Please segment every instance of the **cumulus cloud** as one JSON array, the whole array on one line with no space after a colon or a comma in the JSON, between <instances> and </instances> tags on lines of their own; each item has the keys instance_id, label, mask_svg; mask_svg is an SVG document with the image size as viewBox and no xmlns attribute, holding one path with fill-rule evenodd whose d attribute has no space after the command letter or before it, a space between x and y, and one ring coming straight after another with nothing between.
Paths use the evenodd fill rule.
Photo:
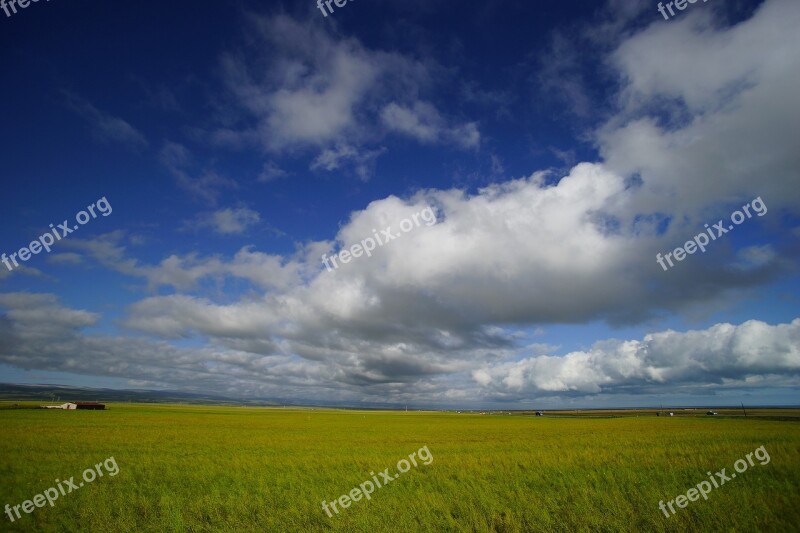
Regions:
<instances>
[{"instance_id":1,"label":"cumulus cloud","mask_svg":"<svg viewBox=\"0 0 800 533\"><path fill-rule=\"evenodd\" d=\"M21 293L0 294L0 306L5 312L0 318L0 362L28 369L49 369L81 374L121 377L143 381L165 388L175 387L198 392L213 390L233 396L284 397L307 400L325 398L329 401L383 401L391 391L402 393L416 387L401 382L421 371L431 374L447 370L434 362L404 357L400 354L378 357L364 364L346 363L338 365L323 358L296 358L280 343L242 335L248 326L260 322L261 314L253 316L249 322L241 323L242 316L229 315L216 329L211 343L201 348L178 348L167 343L128 337L88 335L80 330L96 323L99 317L95 314L66 308L52 295ZM388 380L379 368L385 367L399 377ZM190 308L175 299L176 310L192 313ZM204 318L193 316L199 327Z\"/></svg>"},{"instance_id":2,"label":"cumulus cloud","mask_svg":"<svg viewBox=\"0 0 800 533\"><path fill-rule=\"evenodd\" d=\"M790 102L800 89L800 36L794 30L800 22L800 4L791 1L775 0L763 2L752 17L732 26L720 26L714 9L696 9L667 24L655 24L622 42L609 59L625 80L619 96L620 111L599 131L599 143L608 168L624 176L639 174L643 184L634 207L638 209L686 215L695 220L699 213L706 214L714 205L727 204L740 198L761 196L777 208L797 210L800 200L797 184L800 155L795 140L796 125L800 122L800 108Z\"/></svg>"},{"instance_id":3,"label":"cumulus cloud","mask_svg":"<svg viewBox=\"0 0 800 533\"><path fill-rule=\"evenodd\" d=\"M197 349L178 348L163 342L148 341L140 338L88 335L80 330L96 323L99 318L96 314L64 307L54 295L22 293L0 294L0 308L6 311L0 318L0 361L25 369L47 369L81 374L122 377L145 381L152 386L180 388L197 392L215 390L232 395L276 396L278 392L295 396L312 375L318 379L325 374L318 364L293 362L285 358L272 357L211 346Z\"/></svg>"},{"instance_id":4,"label":"cumulus cloud","mask_svg":"<svg viewBox=\"0 0 800 533\"><path fill-rule=\"evenodd\" d=\"M604 394L658 394L690 391L702 395L721 390L765 387L797 387L800 370L800 319L774 326L755 320L738 325L718 324L705 330L681 333L670 330L649 334L642 341L599 341L589 350L559 356L541 355L513 362L483 357L448 359L442 356L449 341L440 337L439 357L419 356L414 342L397 342L388 350L354 359L352 354L370 343L346 341L340 336L326 335L326 347L305 345L293 335L292 327L284 328L281 341L252 334L261 327L280 323L281 317L255 302L234 307L215 305L180 296L142 300L136 307L164 317L184 317L180 324L159 318L148 329L159 329L165 337L178 337L188 325L208 336L209 342L202 348L178 348L166 342L116 336L87 335L80 330L98 323L98 314L65 308L53 295L22 293L0 293L0 362L30 369L43 369L142 380L162 387L198 391L214 390L226 394L336 401L386 402L386 398L453 405L466 401L510 402L550 396L583 397Z\"/></svg>"},{"instance_id":5,"label":"cumulus cloud","mask_svg":"<svg viewBox=\"0 0 800 533\"><path fill-rule=\"evenodd\" d=\"M746 387L753 378L773 378L772 385L797 386L800 382L800 318L790 323L773 326L754 320L739 325L719 324L705 330L682 333L670 330L646 335L643 340L616 341L612 340L598 342L589 350L569 353L563 356L543 355L481 368L472 373L473 380L484 388L486 394L511 395L518 399L553 394L580 395L622 392L656 393L666 390L676 393L706 388L711 384L721 387Z\"/></svg>"},{"instance_id":6,"label":"cumulus cloud","mask_svg":"<svg viewBox=\"0 0 800 533\"><path fill-rule=\"evenodd\" d=\"M150 297L129 307L125 326L166 339L200 337L241 350L256 352L279 345L283 351L303 360L330 364L336 381L344 387L376 387L425 396L443 401L459 391L459 375L477 368L476 381L489 384L491 365L510 361L523 352L543 353L553 348L542 344L519 348L514 334L499 324L515 323L574 323L600 319L640 321L660 309L679 309L723 295L729 288L754 285L775 274L773 263L746 272L725 263L736 259L725 254L684 265L686 274L666 276L655 263L652 234L643 236L633 228L610 232L598 212L606 205L632 197L623 179L597 165L582 164L559 181L540 174L485 188L472 196L458 190L427 191L407 200L392 197L374 202L351 217L331 243L315 243L295 266L307 265L305 272L273 290L269 295L221 305L206 298L180 295ZM376 228L394 227L428 205L434 205L439 219L435 226L423 226L377 249L371 258L348 263L332 273L318 267L320 253L350 246L373 234ZM242 257L231 262L195 257L191 268L180 262L138 269L144 272L187 276L223 274L257 281L264 271L258 262L253 272L242 268ZM581 391L587 394L597 390L590 372ZM519 368L506 382L517 383L522 379ZM705 289L697 291L698 279Z\"/></svg>"},{"instance_id":7,"label":"cumulus cloud","mask_svg":"<svg viewBox=\"0 0 800 533\"><path fill-rule=\"evenodd\" d=\"M759 285L780 275L786 267L764 247L736 254L724 245L665 274L654 260L662 238L644 222L629 225L610 222L608 212L629 207L637 195L623 178L598 164L583 163L560 179L545 172L487 187L473 194L460 190L427 190L407 199L392 197L376 201L352 215L332 241L309 243L290 258L264 254L250 247L241 249L230 261L219 256L173 255L156 265L144 265L127 257L119 235L88 241L72 240L98 260L123 273L145 278L151 287L170 285L180 290L194 290L202 279L241 279L269 293L222 305L204 297L177 295L152 297L131 306L124 325L163 338L225 339L226 345L257 350L277 344L300 359L336 364L337 376L349 383L415 383L415 379L432 379L482 363L512 360L520 349L506 324L582 323L595 320L633 324L669 311L687 310L717 299L724 302L731 291ZM433 226L423 226L375 250L372 255L327 273L319 261L322 254L349 247L387 227L398 231L399 222L432 205L439 221ZM748 268L741 268L741 260L748 259Z\"/></svg>"}]
</instances>

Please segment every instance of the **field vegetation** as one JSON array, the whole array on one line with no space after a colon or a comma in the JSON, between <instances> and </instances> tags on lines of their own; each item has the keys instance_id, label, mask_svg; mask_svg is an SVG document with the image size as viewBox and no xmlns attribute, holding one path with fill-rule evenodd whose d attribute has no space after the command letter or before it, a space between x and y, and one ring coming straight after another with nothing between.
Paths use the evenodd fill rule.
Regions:
<instances>
[{"instance_id":1,"label":"field vegetation","mask_svg":"<svg viewBox=\"0 0 800 533\"><path fill-rule=\"evenodd\" d=\"M497 414L410 412L111 404L108 411L68 411L32 409L0 409L0 505L22 503L72 475L78 481L83 471L113 455L120 470L116 477L103 477L12 523L3 514L1 531L179 532L348 531L795 531L800 517L800 423L751 417L657 416L651 413L619 418L510 416ZM749 470L667 519L657 506L660 500L670 500L707 478L706 471L732 470L734 462L763 444L771 457L770 464L750 466ZM396 473L396 461L427 445L434 462L413 468L390 484L330 518L322 511L321 500L334 500L386 468Z\"/></svg>"}]
</instances>

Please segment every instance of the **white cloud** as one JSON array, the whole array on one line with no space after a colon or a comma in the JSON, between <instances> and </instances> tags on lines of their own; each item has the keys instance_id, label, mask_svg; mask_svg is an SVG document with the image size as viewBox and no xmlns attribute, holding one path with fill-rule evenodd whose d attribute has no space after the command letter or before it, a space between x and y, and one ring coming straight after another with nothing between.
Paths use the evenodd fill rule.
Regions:
<instances>
[{"instance_id":1,"label":"white cloud","mask_svg":"<svg viewBox=\"0 0 800 533\"><path fill-rule=\"evenodd\" d=\"M469 401L512 402L552 396L571 397L622 394L711 394L728 389L740 390L767 387L797 387L800 374L800 318L788 324L769 325L755 320L738 325L718 324L704 330L681 333L670 330L647 335L642 341L607 340L596 343L590 350L559 356L541 355L511 362L481 357L449 360L429 346L429 353L422 357L414 343L398 340L377 353L369 353L370 343L325 333L323 345L304 344L294 328L282 326L282 339L253 335L254 331L282 323L284 310L271 311L256 301L229 307L182 296L146 299L135 305L139 321L151 316L152 324L138 324L167 338L183 338L187 326L197 335L208 336L207 346L191 349L177 348L167 343L119 336L87 335L80 330L98 324L99 314L66 308L52 295L21 293L0 294L0 362L28 369L43 369L148 381L159 386L198 391L214 390L221 394L288 397L309 400L386 402L419 401L451 404ZM293 315L301 309L293 308L288 311Z\"/></svg>"},{"instance_id":2,"label":"white cloud","mask_svg":"<svg viewBox=\"0 0 800 533\"><path fill-rule=\"evenodd\" d=\"M310 166L310 170L318 170L322 169L331 172L339 169L347 163L353 164L355 174L365 182L373 172L377 158L385 151L384 149L370 150L360 150L350 145L345 144L341 144L331 148L326 148L313 160Z\"/></svg>"},{"instance_id":3,"label":"white cloud","mask_svg":"<svg viewBox=\"0 0 800 533\"><path fill-rule=\"evenodd\" d=\"M171 258L156 267L137 267L136 272L155 282L188 285L205 276L230 276L249 280L260 287L272 282L270 295L219 305L207 299L181 296L153 297L130 307L126 325L159 336L224 338L226 345L280 344L283 351L311 361L324 361L337 367L337 380L365 384L397 382L413 387L492 362L512 360L521 350L542 354L554 347L540 344L519 348L513 334L494 324L576 323L594 320L638 322L662 310L691 308L692 304L724 297L728 289L761 283L775 265L762 253L765 263L744 272L734 267L735 256L721 254L704 261L685 262L667 277L654 260L658 241L653 235L640 235L631 228L609 233L601 216L608 205L625 204L632 196L623 179L597 165L581 164L555 186L542 174L488 187L471 196L462 191L427 191L407 201L392 197L372 203L341 228L335 241L342 249L373 235L373 229L394 227L429 204L437 207L440 222L430 227L423 226L375 250L372 255L327 273L318 261L323 251L330 254L333 243L316 243L290 262L243 249L230 263L217 258ZM586 374L584 392L597 390L595 377ZM520 383L522 376L517 370L504 378L508 384ZM547 386L556 391L562 382L555 379ZM704 292L696 291L697 283L704 284ZM569 360L576 365L582 360L577 356ZM546 358L541 364L556 364Z\"/></svg>"},{"instance_id":4,"label":"white cloud","mask_svg":"<svg viewBox=\"0 0 800 533\"><path fill-rule=\"evenodd\" d=\"M47 277L42 271L36 268L22 264L10 270L4 265L0 263L0 280L8 278L16 274L19 275L25 275L33 277L43 278ZM9 259L9 264L14 265Z\"/></svg>"},{"instance_id":5,"label":"white cloud","mask_svg":"<svg viewBox=\"0 0 800 533\"><path fill-rule=\"evenodd\" d=\"M201 215L198 219L186 225L189 227L196 228L210 228L216 233L224 235L243 234L251 227L257 225L261 219L259 213L248 208L241 207L239 208L227 208L208 213Z\"/></svg>"},{"instance_id":6,"label":"white cloud","mask_svg":"<svg viewBox=\"0 0 800 533\"><path fill-rule=\"evenodd\" d=\"M4 316L14 323L15 331L21 331L33 339L47 337L53 332L92 326L98 321L99 315L83 311L72 310L59 306L57 298L53 295L20 292L0 294L0 306L8 309ZM37 330L35 323L49 321L50 327L46 329Z\"/></svg>"},{"instance_id":7,"label":"white cloud","mask_svg":"<svg viewBox=\"0 0 800 533\"><path fill-rule=\"evenodd\" d=\"M800 36L796 30L800 22L800 4L791 1L771 0L764 2L751 18L729 27L719 27L712 5L682 14L679 19L653 25L623 42L610 57L625 82L619 100L621 110L599 133L599 143L609 169L624 175L639 173L644 183L634 206L640 211L672 213L678 219L685 215L692 221L716 204L726 205L743 198L761 196L773 208L798 210L800 191L797 184L800 155L795 141L800 107L792 103L800 89Z\"/></svg>"},{"instance_id":8,"label":"white cloud","mask_svg":"<svg viewBox=\"0 0 800 533\"><path fill-rule=\"evenodd\" d=\"M311 164L314 169L337 170L345 163L354 166L356 174L363 179L372 172L373 161L382 150L375 147L387 129L397 130L423 142L443 142L465 148L477 147L481 138L476 123L449 124L431 103L416 100L420 93L431 84L433 76L428 66L397 53L369 49L355 39L342 37L311 22L300 22L285 15L269 18L251 17L253 39L267 46L269 55L254 61L245 61L243 54L227 53L222 60L226 86L247 115L237 126L226 125L210 135L219 144L234 146L255 142L268 152L293 154L308 149L319 152ZM433 128L430 140L421 131L427 127Z\"/></svg>"},{"instance_id":9,"label":"white cloud","mask_svg":"<svg viewBox=\"0 0 800 533\"><path fill-rule=\"evenodd\" d=\"M373 202L342 226L334 241L310 243L289 257L265 254L245 246L230 260L218 256L172 255L154 266L127 259L118 234L89 242L72 239L73 244L117 271L146 279L151 289L165 285L193 291L201 279L243 279L268 292L270 296L220 306L203 299L179 300L193 311L175 311L175 297L153 298L148 306L132 306L127 325L161 336L167 323L171 336L209 335L225 316L261 317L261 321L241 337L273 342L283 338L288 350L316 360L324 355L360 367L381 358L394 361L399 349L409 360L420 359L455 368L468 361L512 356L513 337L495 324L578 323L595 320L610 322L640 322L666 311L687 310L715 299L725 301L731 291L758 285L784 272L781 257L762 248L737 256L724 246L710 251L701 259L695 257L665 274L655 261L655 253L664 249L663 238L639 225L615 224L608 213L628 209L637 195L622 178L599 165L580 164L559 181L543 173L487 187L472 195L460 190L428 190L407 200L391 197ZM421 227L330 273L319 263L322 253L331 254L334 247L346 248L391 225L398 234L398 223L430 205L436 207L439 223ZM740 267L741 258L749 259L746 270Z\"/></svg>"},{"instance_id":10,"label":"white cloud","mask_svg":"<svg viewBox=\"0 0 800 533\"><path fill-rule=\"evenodd\" d=\"M268 70L260 70L245 63L240 57L231 54L224 57L223 64L228 85L239 101L258 121L257 129L265 149L278 150L296 145L322 146L336 141L349 130L353 130L357 123L355 112L356 106L374 86L385 67L380 62L381 55L370 53L354 40L336 40L323 30L311 24L302 24L284 15L269 19L258 19L254 21L258 38L268 43L274 60Z\"/></svg>"},{"instance_id":11,"label":"white cloud","mask_svg":"<svg viewBox=\"0 0 800 533\"><path fill-rule=\"evenodd\" d=\"M251 246L242 247L228 262L218 256L200 257L194 253L183 255L170 255L156 265L143 265L138 260L127 257L128 251L124 243L126 236L124 232L116 231L88 240L74 238L62 241L64 247L80 250L106 267L121 273L146 280L148 290L154 290L164 286L186 291L194 289L199 281L206 279L224 280L233 277L247 280L263 290L285 290L298 284L309 275L310 269L317 270L317 265L307 265L308 253L317 254L317 247L299 248L295 258L290 258L253 251ZM128 237L128 242L133 241L135 237Z\"/></svg>"},{"instance_id":12,"label":"white cloud","mask_svg":"<svg viewBox=\"0 0 800 533\"><path fill-rule=\"evenodd\" d=\"M454 126L448 125L437 110L430 103L418 101L410 107L399 105L393 102L384 107L381 112L381 119L387 128L412 137L424 143L452 143L465 148L473 148L478 146L480 142L480 135L475 122Z\"/></svg>"},{"instance_id":13,"label":"white cloud","mask_svg":"<svg viewBox=\"0 0 800 533\"><path fill-rule=\"evenodd\" d=\"M46 259L48 263L55 264L59 264L74 265L82 263L82 255L75 253L56 253L49 255Z\"/></svg>"},{"instance_id":14,"label":"white cloud","mask_svg":"<svg viewBox=\"0 0 800 533\"><path fill-rule=\"evenodd\" d=\"M738 326L718 324L705 330L682 333L669 330L648 335L641 341L599 341L588 351L572 352L563 356L540 355L515 362L484 367L473 372L474 381L492 393L513 394L516 398L540 396L553 393L594 394L628 391L653 392L668 390L674 394L686 389L697 389L710 387L747 387L752 378L782 376L784 386L800 386L800 317L791 323L772 326L760 321L748 321Z\"/></svg>"},{"instance_id":15,"label":"white cloud","mask_svg":"<svg viewBox=\"0 0 800 533\"><path fill-rule=\"evenodd\" d=\"M763 245L761 246L750 246L739 250L737 254L738 260L733 266L742 270L757 269L774 262L779 257L772 245Z\"/></svg>"},{"instance_id":16,"label":"white cloud","mask_svg":"<svg viewBox=\"0 0 800 533\"><path fill-rule=\"evenodd\" d=\"M81 374L121 377L146 381L154 385L199 391L215 390L227 395L275 395L282 394L299 395L300 388L312 377L318 379L325 374L320 364L293 362L284 357L264 355L230 348L207 347L190 349L176 348L166 343L149 341L139 338L87 335L80 330L97 323L99 315L65 307L52 295L20 293L0 294L0 308L7 310L0 318L0 362L28 369L49 369Z\"/></svg>"}]
</instances>

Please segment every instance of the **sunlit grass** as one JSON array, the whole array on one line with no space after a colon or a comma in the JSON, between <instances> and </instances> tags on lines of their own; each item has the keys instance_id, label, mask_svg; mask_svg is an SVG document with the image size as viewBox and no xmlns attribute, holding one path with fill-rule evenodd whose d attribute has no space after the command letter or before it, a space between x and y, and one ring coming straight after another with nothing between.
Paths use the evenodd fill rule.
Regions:
<instances>
[{"instance_id":1,"label":"sunlit grass","mask_svg":"<svg viewBox=\"0 0 800 533\"><path fill-rule=\"evenodd\" d=\"M62 480L114 455L121 472L115 477L103 477L12 524L3 514L2 530L14 531L642 531L791 531L800 521L800 424L752 419L683 418L565 419L437 413L369 412L111 404L109 412L0 410L0 505L21 503ZM670 500L705 479L707 470L732 469L733 462L764 444L772 459L766 466L758 465L667 520L658 508L659 500ZM321 508L321 500L332 501L387 467L396 473L396 462L427 445L435 460L429 465L420 465L330 519Z\"/></svg>"}]
</instances>

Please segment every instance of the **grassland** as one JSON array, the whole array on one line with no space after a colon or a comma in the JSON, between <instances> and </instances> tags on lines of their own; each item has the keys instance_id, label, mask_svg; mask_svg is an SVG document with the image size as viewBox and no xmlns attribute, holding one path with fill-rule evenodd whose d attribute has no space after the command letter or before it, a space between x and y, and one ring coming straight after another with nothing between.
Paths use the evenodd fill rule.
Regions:
<instances>
[{"instance_id":1,"label":"grassland","mask_svg":"<svg viewBox=\"0 0 800 533\"><path fill-rule=\"evenodd\" d=\"M180 531L506 531L797 531L800 517L800 423L752 418L702 417L557 418L495 415L113 404L110 411L0 410L0 505L15 505L68 478L113 455L121 472L115 477L103 477L12 523L2 514L1 531L175 532ZM753 467L667 520L658 508L659 500L670 500L707 478L706 471L732 470L733 463L763 444L771 456L770 464ZM396 462L425 445L435 457L431 465L412 468L392 483L330 518L321 509L321 500L333 500L387 467L396 472Z\"/></svg>"}]
</instances>

